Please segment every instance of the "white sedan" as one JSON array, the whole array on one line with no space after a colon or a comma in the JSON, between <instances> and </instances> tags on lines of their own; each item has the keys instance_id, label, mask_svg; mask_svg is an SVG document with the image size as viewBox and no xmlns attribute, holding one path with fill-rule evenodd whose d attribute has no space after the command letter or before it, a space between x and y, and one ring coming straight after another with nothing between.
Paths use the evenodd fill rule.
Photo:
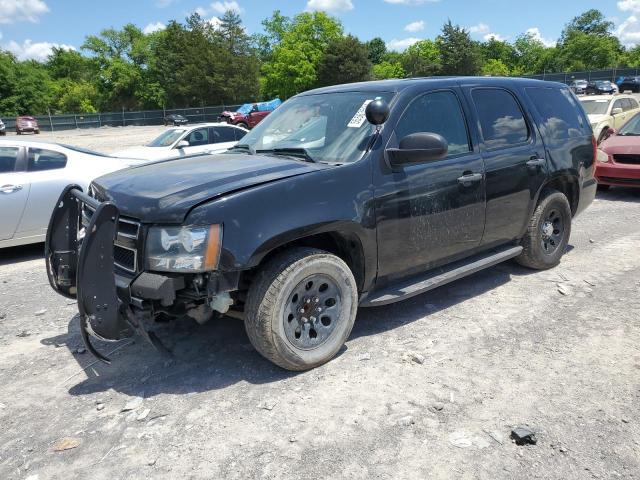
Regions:
<instances>
[{"instance_id":1,"label":"white sedan","mask_svg":"<svg viewBox=\"0 0 640 480\"><path fill-rule=\"evenodd\" d=\"M168 129L155 139L145 146L131 148L113 154L118 157L136 158L149 161L180 157L202 153L221 153L234 146L249 131L243 128L223 123L208 123L190 126L173 127Z\"/></svg>"},{"instance_id":2,"label":"white sedan","mask_svg":"<svg viewBox=\"0 0 640 480\"><path fill-rule=\"evenodd\" d=\"M7 140L0 140L0 248L44 242L49 220L55 204L64 187L73 183L80 185L86 191L89 184L96 177L137 164L144 163L139 160L116 158L74 147L57 144L31 141Z\"/></svg>"}]
</instances>

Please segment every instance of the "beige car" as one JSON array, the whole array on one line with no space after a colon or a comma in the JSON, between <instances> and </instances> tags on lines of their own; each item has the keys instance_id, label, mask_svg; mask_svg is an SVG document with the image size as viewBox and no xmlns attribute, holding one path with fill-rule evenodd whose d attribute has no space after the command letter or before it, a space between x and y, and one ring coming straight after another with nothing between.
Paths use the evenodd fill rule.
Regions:
<instances>
[{"instance_id":1,"label":"beige car","mask_svg":"<svg viewBox=\"0 0 640 480\"><path fill-rule=\"evenodd\" d=\"M635 113L640 112L640 106L636 97L628 94L622 94L618 95L608 95L588 96L580 98L581 103L588 116L590 122L595 136L599 143L607 136L607 132L610 127L618 131Z\"/></svg>"}]
</instances>

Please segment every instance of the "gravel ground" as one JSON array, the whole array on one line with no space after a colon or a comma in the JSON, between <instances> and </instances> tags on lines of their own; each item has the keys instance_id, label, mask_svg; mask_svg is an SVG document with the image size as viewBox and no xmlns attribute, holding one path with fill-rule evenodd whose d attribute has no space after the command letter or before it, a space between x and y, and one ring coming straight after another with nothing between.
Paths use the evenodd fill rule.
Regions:
<instances>
[{"instance_id":1,"label":"gravel ground","mask_svg":"<svg viewBox=\"0 0 640 480\"><path fill-rule=\"evenodd\" d=\"M108 154L128 148L145 145L155 138L167 128L163 126L130 126L126 127L106 127L95 129L83 129L54 132L42 132L38 135L28 134L18 136L13 132L7 132L7 136L2 138L46 142L51 142L74 145Z\"/></svg>"},{"instance_id":2,"label":"gravel ground","mask_svg":"<svg viewBox=\"0 0 640 480\"><path fill-rule=\"evenodd\" d=\"M162 357L141 339L99 346L105 353L114 349L112 366L97 363L82 347L75 304L57 295L48 287L40 246L8 249L0 257L0 480L184 478L517 479L640 479L640 190L614 189L598 196L592 207L575 221L569 250L558 269L534 273L509 262L394 306L360 310L352 336L341 354L327 365L306 373L285 372L263 359L251 347L240 321L227 318L201 326L186 321L158 328L157 334L175 353L173 360ZM526 425L537 433L538 444L518 447L508 438L512 427Z\"/></svg>"}]
</instances>

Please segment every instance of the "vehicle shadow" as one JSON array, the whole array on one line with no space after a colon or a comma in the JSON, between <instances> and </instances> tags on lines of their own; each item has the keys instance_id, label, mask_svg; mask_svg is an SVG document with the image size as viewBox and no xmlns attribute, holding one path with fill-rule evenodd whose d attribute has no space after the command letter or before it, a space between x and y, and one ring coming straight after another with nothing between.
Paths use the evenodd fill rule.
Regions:
<instances>
[{"instance_id":1,"label":"vehicle shadow","mask_svg":"<svg viewBox=\"0 0 640 480\"><path fill-rule=\"evenodd\" d=\"M11 247L0 250L0 266L13 264L13 265L21 263L44 258L44 243L38 243L23 246Z\"/></svg>"},{"instance_id":2,"label":"vehicle shadow","mask_svg":"<svg viewBox=\"0 0 640 480\"><path fill-rule=\"evenodd\" d=\"M250 344L241 321L225 317L201 326L189 320L160 325L153 331L172 352L172 358L165 357L139 336L116 343L94 342L99 351L106 353L121 347L112 357L112 365L100 363L88 353L77 354L76 350L82 345L78 315L71 319L67 333L43 340L42 344L53 347L66 346L73 354L80 368L77 376L65 382L71 395L79 396L106 391L110 389L130 395L149 397L161 394L188 394L221 389L242 381L254 384L277 382L300 374L286 371L272 364L257 353ZM508 262L400 303L383 307L361 309L350 338L354 339L387 332L424 318L434 317L444 309L490 291L508 282L513 275L523 275L532 272ZM340 355L348 351L348 345L340 351Z\"/></svg>"},{"instance_id":3,"label":"vehicle shadow","mask_svg":"<svg viewBox=\"0 0 640 480\"><path fill-rule=\"evenodd\" d=\"M637 203L640 202L640 188L616 187L612 187L608 190L598 190L596 198L598 199L610 201L620 201Z\"/></svg>"}]
</instances>

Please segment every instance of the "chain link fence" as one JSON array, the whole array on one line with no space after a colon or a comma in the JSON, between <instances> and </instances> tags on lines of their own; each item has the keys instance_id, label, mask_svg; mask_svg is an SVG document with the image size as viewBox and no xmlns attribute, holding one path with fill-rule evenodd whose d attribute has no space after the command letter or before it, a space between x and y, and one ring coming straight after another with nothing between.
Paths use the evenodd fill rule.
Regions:
<instances>
[{"instance_id":1,"label":"chain link fence","mask_svg":"<svg viewBox=\"0 0 640 480\"><path fill-rule=\"evenodd\" d=\"M589 81L602 80L607 80L615 82L622 77L638 76L640 73L640 69L636 68L614 68L610 69L585 71L579 71L556 73L546 73L535 75L530 75L526 78L531 78L550 81L554 81L569 84L575 80L585 80Z\"/></svg>"},{"instance_id":2,"label":"chain link fence","mask_svg":"<svg viewBox=\"0 0 640 480\"><path fill-rule=\"evenodd\" d=\"M136 125L135 126L163 125L165 116L172 114L179 114L185 117L192 123L215 122L223 111L235 111L241 105L223 105L209 107L161 110L133 111L76 114L60 115L46 115L34 116L37 120L41 131L59 131L63 130L97 128L105 126L115 127ZM3 118L7 131L15 130L16 118Z\"/></svg>"}]
</instances>

